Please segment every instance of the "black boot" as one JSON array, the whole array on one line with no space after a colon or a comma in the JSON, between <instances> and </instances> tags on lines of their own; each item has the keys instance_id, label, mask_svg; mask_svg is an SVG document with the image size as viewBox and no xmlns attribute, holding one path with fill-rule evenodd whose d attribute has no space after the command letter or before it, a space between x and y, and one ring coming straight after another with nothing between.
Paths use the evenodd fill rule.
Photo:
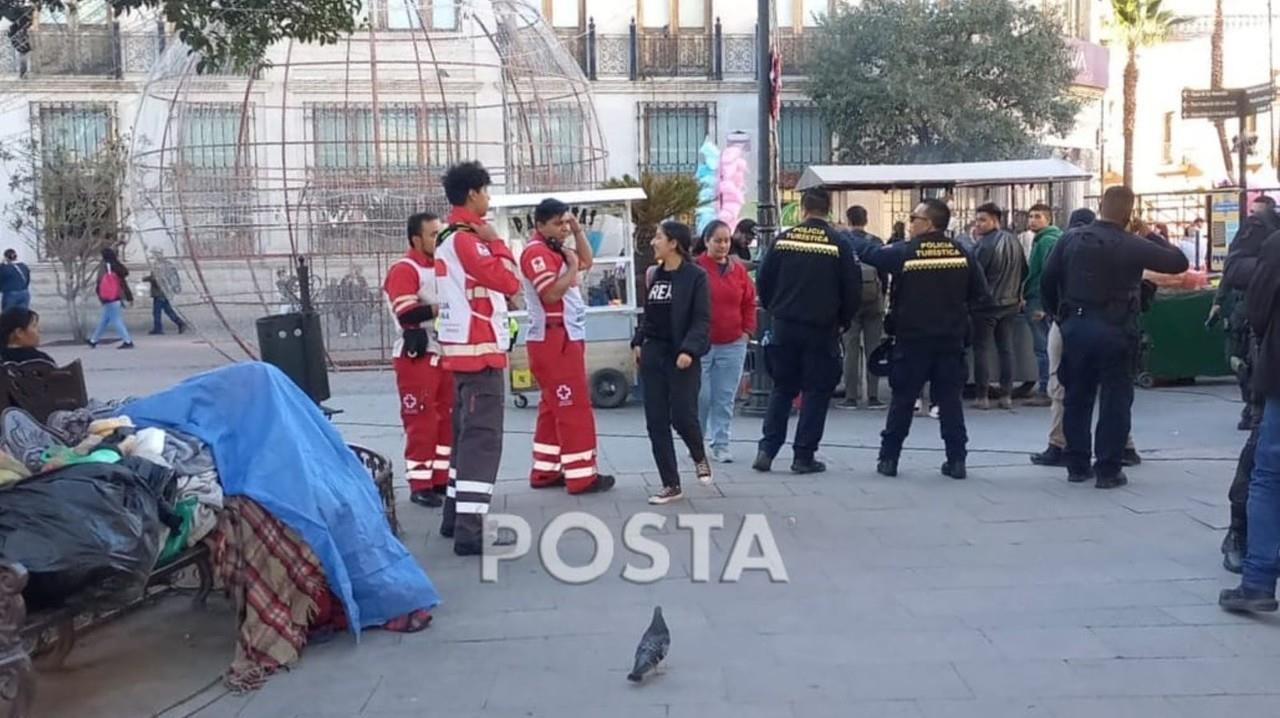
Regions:
<instances>
[{"instance_id":1,"label":"black boot","mask_svg":"<svg viewBox=\"0 0 1280 718\"><path fill-rule=\"evenodd\" d=\"M1040 466L1058 467L1064 465L1064 452L1062 448L1053 445L1049 445L1046 450L1040 453L1030 455L1030 459L1031 463Z\"/></svg>"},{"instance_id":2,"label":"black boot","mask_svg":"<svg viewBox=\"0 0 1280 718\"><path fill-rule=\"evenodd\" d=\"M1108 476L1098 476L1095 483L1095 488L1102 489L1115 489L1127 485L1128 481L1126 476L1122 470L1115 474Z\"/></svg>"},{"instance_id":3,"label":"black boot","mask_svg":"<svg viewBox=\"0 0 1280 718\"><path fill-rule=\"evenodd\" d=\"M891 459L882 459L878 461L877 472L882 475L888 477L896 477L898 474L898 461Z\"/></svg>"},{"instance_id":4,"label":"black boot","mask_svg":"<svg viewBox=\"0 0 1280 718\"><path fill-rule=\"evenodd\" d=\"M967 472L964 460L951 460L944 463L941 468L941 473L945 476L958 480L963 480L967 478Z\"/></svg>"},{"instance_id":5,"label":"black boot","mask_svg":"<svg viewBox=\"0 0 1280 718\"><path fill-rule=\"evenodd\" d=\"M508 528L500 528L492 543L493 547L503 547L515 545L517 537L514 531ZM462 556L470 556L483 555L483 543L466 544L455 543L454 550L455 555Z\"/></svg>"},{"instance_id":6,"label":"black boot","mask_svg":"<svg viewBox=\"0 0 1280 718\"><path fill-rule=\"evenodd\" d=\"M1081 483L1086 482L1095 478L1094 472L1092 468L1086 467L1082 469L1076 469L1068 468L1068 481L1072 483Z\"/></svg>"},{"instance_id":7,"label":"black boot","mask_svg":"<svg viewBox=\"0 0 1280 718\"><path fill-rule=\"evenodd\" d=\"M411 502L417 505L429 508L437 508L443 505L444 501L441 495L433 489L426 489L412 492L410 496Z\"/></svg>"},{"instance_id":8,"label":"black boot","mask_svg":"<svg viewBox=\"0 0 1280 718\"><path fill-rule=\"evenodd\" d=\"M1276 612L1280 606L1274 596L1261 591L1256 591L1242 586L1237 588L1222 590L1219 597L1219 604L1222 609L1231 612Z\"/></svg>"},{"instance_id":9,"label":"black boot","mask_svg":"<svg viewBox=\"0 0 1280 718\"><path fill-rule=\"evenodd\" d=\"M759 451L755 460L752 466L753 470L760 472L767 473L771 471L773 458L763 451Z\"/></svg>"},{"instance_id":10,"label":"black boot","mask_svg":"<svg viewBox=\"0 0 1280 718\"><path fill-rule=\"evenodd\" d=\"M1244 532L1231 527L1224 538L1221 548L1223 555L1223 565L1226 570L1235 574L1243 574L1243 563L1246 553L1247 541Z\"/></svg>"},{"instance_id":11,"label":"black boot","mask_svg":"<svg viewBox=\"0 0 1280 718\"><path fill-rule=\"evenodd\" d=\"M1127 448L1123 450L1121 462L1123 467L1132 467L1140 465L1142 461L1141 455L1137 452L1136 448Z\"/></svg>"},{"instance_id":12,"label":"black boot","mask_svg":"<svg viewBox=\"0 0 1280 718\"><path fill-rule=\"evenodd\" d=\"M802 458L798 457L793 459L790 469L792 473L803 475L821 473L825 472L827 467L824 463L816 460L812 457Z\"/></svg>"}]
</instances>

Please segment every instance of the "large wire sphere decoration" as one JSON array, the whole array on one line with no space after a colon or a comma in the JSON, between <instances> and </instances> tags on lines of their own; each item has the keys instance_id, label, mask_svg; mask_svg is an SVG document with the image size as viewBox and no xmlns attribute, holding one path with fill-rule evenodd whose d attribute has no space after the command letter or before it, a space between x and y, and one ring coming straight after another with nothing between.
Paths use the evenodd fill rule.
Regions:
<instances>
[{"instance_id":1,"label":"large wire sphere decoration","mask_svg":"<svg viewBox=\"0 0 1280 718\"><path fill-rule=\"evenodd\" d=\"M552 192L596 188L605 180L605 146L585 76L567 46L584 38L559 38L535 7L519 0L367 0L361 29L337 44L325 46L288 41L272 47L264 64L240 74L199 67L200 59L180 44L165 49L145 85L132 133L129 202L133 241L140 245L174 305L197 333L229 360L258 356L256 321L264 315L296 311L300 302L294 259L309 259L313 304L322 317L327 355L335 363L382 362L398 334L380 294L381 277L406 248L406 218L414 212L447 210L439 179L450 164L477 159L491 172L495 193Z\"/></svg>"}]
</instances>

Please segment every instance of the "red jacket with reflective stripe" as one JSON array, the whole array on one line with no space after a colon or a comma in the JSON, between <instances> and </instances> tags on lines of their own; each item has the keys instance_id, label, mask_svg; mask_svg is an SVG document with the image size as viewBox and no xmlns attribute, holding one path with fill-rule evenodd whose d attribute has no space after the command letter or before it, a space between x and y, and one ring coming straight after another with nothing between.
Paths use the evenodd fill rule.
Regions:
<instances>
[{"instance_id":1,"label":"red jacket with reflective stripe","mask_svg":"<svg viewBox=\"0 0 1280 718\"><path fill-rule=\"evenodd\" d=\"M436 275L441 284L440 291L447 301L448 289L442 285L447 282L456 286L459 278L463 280L469 317L465 340L447 335L442 327L440 338L445 369L456 372L473 373L489 368L501 369L507 367L507 353L501 349L506 340L500 341L491 318L495 312L495 303L490 297L490 292L506 297L516 294L520 288L515 259L503 240L485 241L471 231L459 230L449 235L446 241L452 245L445 251L437 249L435 265ZM463 208L455 208L448 217L449 225L460 224L476 228L486 226L484 219ZM449 258L456 258L457 266L450 266Z\"/></svg>"}]
</instances>

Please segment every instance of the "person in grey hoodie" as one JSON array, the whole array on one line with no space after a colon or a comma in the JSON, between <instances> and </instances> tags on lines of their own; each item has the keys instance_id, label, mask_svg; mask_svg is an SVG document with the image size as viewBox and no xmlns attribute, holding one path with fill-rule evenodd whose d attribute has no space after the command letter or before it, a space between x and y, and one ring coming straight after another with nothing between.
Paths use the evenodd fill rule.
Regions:
<instances>
[{"instance_id":1,"label":"person in grey hoodie","mask_svg":"<svg viewBox=\"0 0 1280 718\"><path fill-rule=\"evenodd\" d=\"M1017 236L1002 228L1003 212L995 203L986 203L977 208L975 221L976 257L987 279L992 301L974 314L974 377L977 393L974 408L982 410L990 409L989 389L990 353L996 353L1001 391L999 406L1003 409L1012 409L1014 361L1014 336L1015 324L1023 305L1023 287L1027 272L1026 257Z\"/></svg>"}]
</instances>

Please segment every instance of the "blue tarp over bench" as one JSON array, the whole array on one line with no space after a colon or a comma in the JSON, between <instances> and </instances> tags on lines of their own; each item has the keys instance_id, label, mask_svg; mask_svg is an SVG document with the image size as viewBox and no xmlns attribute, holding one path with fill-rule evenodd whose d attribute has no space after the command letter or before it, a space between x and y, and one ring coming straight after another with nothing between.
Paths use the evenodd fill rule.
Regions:
<instances>
[{"instance_id":1,"label":"blue tarp over bench","mask_svg":"<svg viewBox=\"0 0 1280 718\"><path fill-rule=\"evenodd\" d=\"M211 447L225 494L250 497L303 538L321 561L331 590L343 601L353 631L379 625L417 609L435 608L440 598L427 575L389 528L381 502L367 470L312 401L281 370L266 364L248 361L197 375L163 392L130 403L120 410L138 425L174 429L199 437Z\"/></svg>"}]
</instances>

